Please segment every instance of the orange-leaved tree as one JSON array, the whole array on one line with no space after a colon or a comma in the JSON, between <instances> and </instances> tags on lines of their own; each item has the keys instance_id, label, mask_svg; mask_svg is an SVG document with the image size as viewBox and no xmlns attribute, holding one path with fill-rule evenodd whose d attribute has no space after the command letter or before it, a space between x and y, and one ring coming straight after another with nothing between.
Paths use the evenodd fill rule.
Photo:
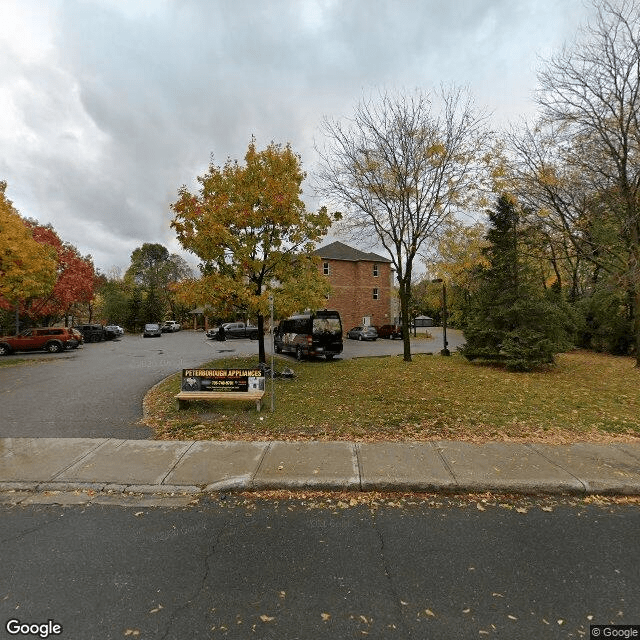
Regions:
<instances>
[{"instance_id":1,"label":"orange-leaved tree","mask_svg":"<svg viewBox=\"0 0 640 640\"><path fill-rule=\"evenodd\" d=\"M57 262L55 251L50 247L42 245L34 239L32 230L5 195L6 182L0 181L0 308L8 310L18 309L19 302L50 293L55 283ZM19 330L17 319L15 331Z\"/></svg>"},{"instance_id":2,"label":"orange-leaved tree","mask_svg":"<svg viewBox=\"0 0 640 640\"><path fill-rule=\"evenodd\" d=\"M66 320L77 304L87 304L91 302L95 293L96 279L95 271L91 256L82 256L75 246L61 239L51 225L43 226L33 221L29 221L33 234L33 238L42 245L53 249L57 258L57 268L55 284L51 290L45 295L36 297L31 299L25 309L26 313L34 320L44 319L48 322L57 320L64 316Z\"/></svg>"},{"instance_id":3,"label":"orange-leaved tree","mask_svg":"<svg viewBox=\"0 0 640 640\"><path fill-rule=\"evenodd\" d=\"M316 244L327 232L333 220L339 218L339 214L330 215L324 207L317 212L308 212L301 198L301 186L305 177L300 158L290 147L272 143L266 149L259 151L252 140L246 153L244 165L230 159L221 167L211 164L207 173L199 177L200 189L195 195L182 186L178 199L171 207L175 214L172 224L183 247L201 258L202 278L186 283L182 292L191 303L212 307L219 315L235 314L257 319L259 338L259 357L261 364L266 361L264 343L264 317L269 313L269 297L273 295L275 311L278 316L309 308L314 309L325 305L328 288L311 253Z\"/></svg>"}]
</instances>

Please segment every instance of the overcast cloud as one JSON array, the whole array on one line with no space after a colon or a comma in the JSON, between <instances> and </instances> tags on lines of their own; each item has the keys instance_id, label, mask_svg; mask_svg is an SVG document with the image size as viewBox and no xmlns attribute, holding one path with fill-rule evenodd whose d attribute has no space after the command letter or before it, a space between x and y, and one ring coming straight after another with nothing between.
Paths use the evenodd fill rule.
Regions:
<instances>
[{"instance_id":1,"label":"overcast cloud","mask_svg":"<svg viewBox=\"0 0 640 640\"><path fill-rule=\"evenodd\" d=\"M494 113L496 127L534 111L531 98L540 56L546 58L572 37L591 9L580 0L204 0L0 0L0 179L8 182L7 194L22 215L53 225L63 239L92 255L98 269L127 268L131 251L145 242L161 242L176 252L179 247L169 226L170 206L182 184L193 186L195 177L206 171L211 155L220 165L229 157L241 159L253 134L260 149L271 141L290 142L310 174L316 160L313 146L322 116L347 117L359 99L379 89L433 89L442 83L467 85L478 103Z\"/></svg>"}]
</instances>

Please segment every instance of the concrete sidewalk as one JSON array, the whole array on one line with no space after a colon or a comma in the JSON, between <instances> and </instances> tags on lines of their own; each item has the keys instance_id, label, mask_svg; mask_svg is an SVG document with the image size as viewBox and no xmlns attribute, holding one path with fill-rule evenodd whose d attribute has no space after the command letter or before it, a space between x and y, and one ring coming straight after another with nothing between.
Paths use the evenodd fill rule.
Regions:
<instances>
[{"instance_id":1,"label":"concrete sidewalk","mask_svg":"<svg viewBox=\"0 0 640 640\"><path fill-rule=\"evenodd\" d=\"M640 443L599 445L585 443L557 446L540 444L500 443L475 444L453 441L395 443L305 442L269 442L155 441L100 439L0 438L0 491L86 491L154 494L286 489L367 491L486 492L519 493L640 495Z\"/></svg>"}]
</instances>

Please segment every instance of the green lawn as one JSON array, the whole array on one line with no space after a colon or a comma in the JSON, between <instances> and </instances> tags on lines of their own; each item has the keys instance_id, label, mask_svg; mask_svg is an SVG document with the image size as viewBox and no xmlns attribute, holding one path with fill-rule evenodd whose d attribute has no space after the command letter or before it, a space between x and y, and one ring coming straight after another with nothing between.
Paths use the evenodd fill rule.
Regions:
<instances>
[{"instance_id":1,"label":"green lawn","mask_svg":"<svg viewBox=\"0 0 640 640\"><path fill-rule=\"evenodd\" d=\"M449 358L418 354L410 364L397 357L369 358L329 362L319 360L299 363L288 359L276 359L276 371L288 366L297 373L294 380L275 379L275 412L270 411L270 381L260 414L251 402L192 402L188 409L178 412L173 396L179 391L180 376L179 372L152 389L145 400L145 423L154 427L158 439L353 440L358 441L457 439L470 441L517 440L554 442L605 441L614 438L640 437L640 369L635 368L633 359L577 351L559 356L557 366L544 372L512 373L499 368L470 363L456 354ZM254 359L215 361L215 367L244 367L256 364Z\"/></svg>"}]
</instances>

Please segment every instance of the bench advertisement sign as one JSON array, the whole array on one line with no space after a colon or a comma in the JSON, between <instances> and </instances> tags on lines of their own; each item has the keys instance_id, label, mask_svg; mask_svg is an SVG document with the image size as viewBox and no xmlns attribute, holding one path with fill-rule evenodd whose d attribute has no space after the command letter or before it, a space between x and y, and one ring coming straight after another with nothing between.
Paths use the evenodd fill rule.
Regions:
<instances>
[{"instance_id":1,"label":"bench advertisement sign","mask_svg":"<svg viewBox=\"0 0 640 640\"><path fill-rule=\"evenodd\" d=\"M181 390L188 392L225 392L240 392L265 391L265 379L260 369L183 369Z\"/></svg>"}]
</instances>

